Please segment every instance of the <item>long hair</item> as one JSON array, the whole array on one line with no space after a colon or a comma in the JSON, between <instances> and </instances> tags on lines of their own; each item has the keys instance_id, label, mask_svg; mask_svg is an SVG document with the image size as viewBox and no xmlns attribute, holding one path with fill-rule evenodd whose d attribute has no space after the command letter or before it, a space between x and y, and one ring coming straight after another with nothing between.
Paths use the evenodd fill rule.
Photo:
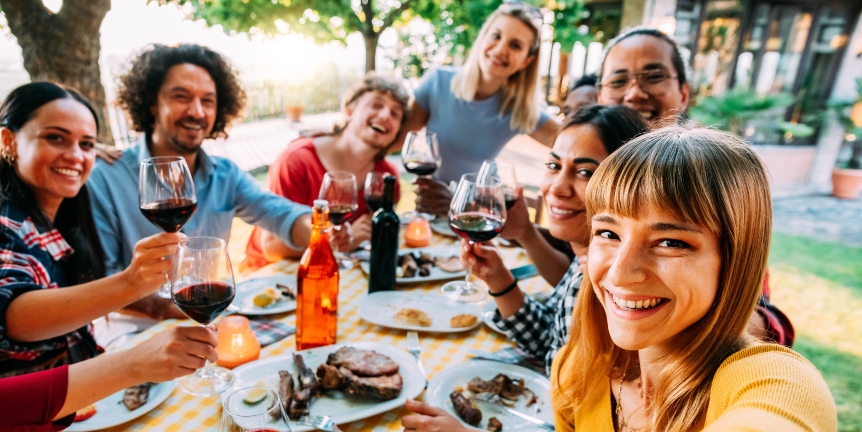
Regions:
<instances>
[{"instance_id":1,"label":"long hair","mask_svg":"<svg viewBox=\"0 0 862 432\"><path fill-rule=\"evenodd\" d=\"M669 126L633 140L605 160L588 185L586 202L588 221L597 213L606 212L634 219L652 207L687 222L703 225L718 235L721 261L717 293L712 306L702 318L675 336L652 396L648 424L649 431L696 431L703 427L713 378L718 368L729 356L752 343L745 331L760 294L766 268L771 229L771 203L767 177L759 159L746 143L731 134L703 128L687 129L680 126ZM574 310L570 339L557 358L558 373L554 385L554 397L562 401L557 412L573 421L586 397L596 389L588 387L597 375L617 379L625 375L627 365L637 361L637 352L624 350L615 345L608 332L606 314L587 276Z\"/></svg>"},{"instance_id":2,"label":"long hair","mask_svg":"<svg viewBox=\"0 0 862 432\"><path fill-rule=\"evenodd\" d=\"M608 154L612 154L625 143L647 131L649 126L645 119L636 111L623 105L593 105L586 105L569 115L564 119L559 131L561 133L571 127L579 125L590 125L595 129L601 139Z\"/></svg>"},{"instance_id":3,"label":"long hair","mask_svg":"<svg viewBox=\"0 0 862 432\"><path fill-rule=\"evenodd\" d=\"M17 205L29 215L41 232L55 227L75 252L63 262L64 275L68 284L78 284L104 277L105 273L104 254L93 219L89 196L86 185L82 186L77 195L63 200L53 223L47 217L37 204L36 197L31 188L22 181L15 171L15 165L5 158L0 160L0 207L10 204ZM9 94L0 107L0 126L16 133L34 116L37 110L46 104L58 99L72 99L82 104L93 114L97 130L99 129L98 117L92 105L78 91L50 82L34 82L17 87Z\"/></svg>"},{"instance_id":4,"label":"long hair","mask_svg":"<svg viewBox=\"0 0 862 432\"><path fill-rule=\"evenodd\" d=\"M517 19L529 27L533 32L533 39L529 48L528 55L535 56L534 60L523 69L510 76L503 90L503 100L500 115L512 112L510 124L510 129L524 131L528 133L536 129L540 115L540 106L537 92L539 69L538 59L541 41L540 36L542 22L537 10L531 6L519 3L505 3L490 15L483 25L464 65L452 80L451 90L457 98L466 101L473 101L479 85L481 73L479 63L479 58L482 54L475 45L481 42L486 36L494 20L498 17L504 15Z\"/></svg>"},{"instance_id":5,"label":"long hair","mask_svg":"<svg viewBox=\"0 0 862 432\"><path fill-rule=\"evenodd\" d=\"M118 104L128 112L134 130L150 134L153 130L156 118L151 109L157 103L158 93L170 69L174 66L185 64L191 64L205 69L216 84L216 115L209 138L227 137L226 128L235 118L239 117L246 102L246 94L233 69L227 59L218 53L203 46L192 44L182 44L175 46L169 46L154 44L138 55L132 62L129 71L119 79L119 87L117 95Z\"/></svg>"}]
</instances>

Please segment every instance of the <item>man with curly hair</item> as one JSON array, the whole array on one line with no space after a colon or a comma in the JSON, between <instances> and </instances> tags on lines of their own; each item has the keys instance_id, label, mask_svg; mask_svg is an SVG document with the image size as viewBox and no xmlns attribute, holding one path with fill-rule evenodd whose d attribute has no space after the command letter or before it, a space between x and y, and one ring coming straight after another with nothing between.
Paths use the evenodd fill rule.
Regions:
<instances>
[{"instance_id":1,"label":"man with curly hair","mask_svg":"<svg viewBox=\"0 0 862 432\"><path fill-rule=\"evenodd\" d=\"M133 247L139 239L158 233L160 229L148 221L139 210L138 195L139 165L145 158L160 156L180 156L185 158L193 176L198 201L196 212L182 230L189 236L211 236L228 240L234 216L277 235L286 245L292 256L299 256L308 244L311 229L309 208L263 190L250 174L240 169L231 160L207 155L201 147L206 138L227 137L226 128L240 114L245 102L245 93L228 61L216 52L199 45L184 44L176 46L153 45L134 59L127 74L120 78L119 103L128 113L135 130L142 133L140 139L113 165L100 161L93 170L88 183L92 197L94 218L104 247L108 275L128 266L133 256ZM130 308L154 318L184 317L170 301L153 295L138 302Z\"/></svg>"}]
</instances>

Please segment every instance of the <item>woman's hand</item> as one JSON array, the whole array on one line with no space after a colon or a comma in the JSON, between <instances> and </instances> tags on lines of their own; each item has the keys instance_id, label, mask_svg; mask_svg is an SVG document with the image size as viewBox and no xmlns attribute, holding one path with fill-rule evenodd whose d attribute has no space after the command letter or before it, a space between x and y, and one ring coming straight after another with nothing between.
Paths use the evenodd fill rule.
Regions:
<instances>
[{"instance_id":1,"label":"woman's hand","mask_svg":"<svg viewBox=\"0 0 862 432\"><path fill-rule=\"evenodd\" d=\"M534 230L529 214L527 206L523 196L523 186L518 185L517 189L518 197L514 206L506 211L506 221L503 229L500 234L501 237L508 240L513 240L523 244L528 230Z\"/></svg>"},{"instance_id":2,"label":"woman's hand","mask_svg":"<svg viewBox=\"0 0 862 432\"><path fill-rule=\"evenodd\" d=\"M507 269L500 254L495 246L489 242L470 244L467 240L461 239L461 257L462 265L466 268L468 266L472 267L472 274L478 277L487 283L492 292L501 290L510 284L514 278Z\"/></svg>"},{"instance_id":3,"label":"woman's hand","mask_svg":"<svg viewBox=\"0 0 862 432\"><path fill-rule=\"evenodd\" d=\"M123 152L115 147L105 144L98 143L95 145L96 155L97 157L103 160L110 165L122 157Z\"/></svg>"},{"instance_id":4,"label":"woman's hand","mask_svg":"<svg viewBox=\"0 0 862 432\"><path fill-rule=\"evenodd\" d=\"M172 257L176 252L179 241L187 237L181 233L161 233L142 239L136 243L133 256L130 265L122 272L128 285L134 288L141 298L153 292L170 279L170 275L173 265Z\"/></svg>"},{"instance_id":5,"label":"woman's hand","mask_svg":"<svg viewBox=\"0 0 862 432\"><path fill-rule=\"evenodd\" d=\"M410 399L406 399L406 407L415 413L402 418L402 425L405 431L430 432L452 432L471 431L465 427L454 417L439 408L435 408L423 403Z\"/></svg>"},{"instance_id":6,"label":"woman's hand","mask_svg":"<svg viewBox=\"0 0 862 432\"><path fill-rule=\"evenodd\" d=\"M205 361L215 362L218 358L215 348L218 342L215 332L200 326L192 327L176 327L162 331L151 338L124 352L131 363L129 373L136 374L140 382L164 382L191 373L204 366Z\"/></svg>"},{"instance_id":7,"label":"woman's hand","mask_svg":"<svg viewBox=\"0 0 862 432\"><path fill-rule=\"evenodd\" d=\"M352 250L353 236L353 231L351 223L345 222L337 230L333 224L327 232L330 245L334 253L336 251L344 253L348 253Z\"/></svg>"},{"instance_id":8,"label":"woman's hand","mask_svg":"<svg viewBox=\"0 0 862 432\"><path fill-rule=\"evenodd\" d=\"M431 214L441 217L447 216L452 198L452 193L445 184L430 178L417 177L414 181L416 197L416 212Z\"/></svg>"}]
</instances>

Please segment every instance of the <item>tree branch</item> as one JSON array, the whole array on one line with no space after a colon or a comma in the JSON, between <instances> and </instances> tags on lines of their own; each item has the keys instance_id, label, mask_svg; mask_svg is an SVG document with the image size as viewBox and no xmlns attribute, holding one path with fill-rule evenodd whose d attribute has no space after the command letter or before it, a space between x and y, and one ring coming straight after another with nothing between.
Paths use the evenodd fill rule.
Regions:
<instances>
[{"instance_id":1,"label":"tree branch","mask_svg":"<svg viewBox=\"0 0 862 432\"><path fill-rule=\"evenodd\" d=\"M111 6L111 0L88 0L84 1L64 1L60 11L56 14L59 19L65 23L72 19L77 25L81 25L88 28L78 29L81 31L98 32L105 17ZM83 16L92 17L92 19L80 21L77 18Z\"/></svg>"},{"instance_id":2,"label":"tree branch","mask_svg":"<svg viewBox=\"0 0 862 432\"><path fill-rule=\"evenodd\" d=\"M373 25L374 13L371 3L374 0L360 0L360 4L362 9L365 16L365 20L364 24L365 30L364 34L371 35L375 34Z\"/></svg>"},{"instance_id":3,"label":"tree branch","mask_svg":"<svg viewBox=\"0 0 862 432\"><path fill-rule=\"evenodd\" d=\"M396 19L398 19L402 14L405 11L416 1L414 0L404 0L398 8L388 14L383 20L383 24L381 27L380 32L381 32L392 25Z\"/></svg>"},{"instance_id":4,"label":"tree branch","mask_svg":"<svg viewBox=\"0 0 862 432\"><path fill-rule=\"evenodd\" d=\"M45 7L41 0L0 0L0 7L6 15L8 24L14 36L24 35L39 28L39 26L45 19L54 14Z\"/></svg>"}]
</instances>

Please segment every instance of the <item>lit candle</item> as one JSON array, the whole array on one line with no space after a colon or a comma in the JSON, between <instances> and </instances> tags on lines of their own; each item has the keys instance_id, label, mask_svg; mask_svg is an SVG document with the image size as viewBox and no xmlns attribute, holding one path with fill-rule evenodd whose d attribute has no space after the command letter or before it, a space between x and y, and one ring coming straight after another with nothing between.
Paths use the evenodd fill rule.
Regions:
<instances>
[{"instance_id":1,"label":"lit candle","mask_svg":"<svg viewBox=\"0 0 862 432\"><path fill-rule=\"evenodd\" d=\"M229 368L233 368L250 361L258 359L260 354L261 349L260 344L250 327L247 318L242 316L227 316L217 325L219 343L216 349L218 356L217 364Z\"/></svg>"},{"instance_id":2,"label":"lit candle","mask_svg":"<svg viewBox=\"0 0 862 432\"><path fill-rule=\"evenodd\" d=\"M405 232L405 242L408 247L420 247L429 246L432 234L428 220L420 216L416 216L407 226Z\"/></svg>"}]
</instances>

